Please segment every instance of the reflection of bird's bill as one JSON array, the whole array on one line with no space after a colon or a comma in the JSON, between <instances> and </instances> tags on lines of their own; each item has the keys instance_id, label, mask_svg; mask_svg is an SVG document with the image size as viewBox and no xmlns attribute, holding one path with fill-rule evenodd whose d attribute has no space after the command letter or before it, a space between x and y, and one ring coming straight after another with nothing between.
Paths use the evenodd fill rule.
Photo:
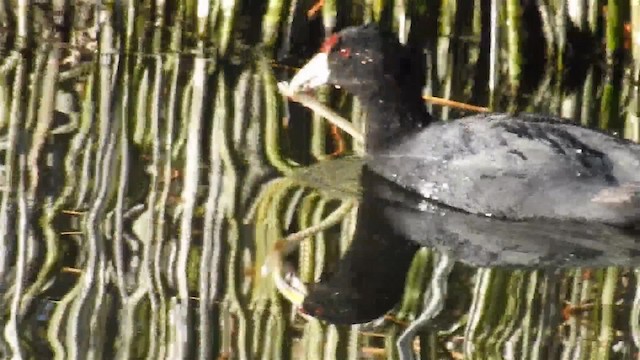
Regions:
<instances>
[{"instance_id":1,"label":"reflection of bird's bill","mask_svg":"<svg viewBox=\"0 0 640 360\"><path fill-rule=\"evenodd\" d=\"M301 306L307 294L307 290L305 286L295 274L292 269L285 272L282 257L287 253L288 247L280 239L275 245L273 249L267 256L261 271L263 276L267 276L270 272L276 287L280 293L294 305L298 307Z\"/></svg>"}]
</instances>

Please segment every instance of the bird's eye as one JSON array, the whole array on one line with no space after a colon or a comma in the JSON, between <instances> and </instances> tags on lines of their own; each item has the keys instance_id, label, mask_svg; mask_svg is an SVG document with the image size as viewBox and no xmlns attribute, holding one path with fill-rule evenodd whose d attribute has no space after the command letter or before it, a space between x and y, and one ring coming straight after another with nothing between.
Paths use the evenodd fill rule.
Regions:
<instances>
[{"instance_id":1,"label":"bird's eye","mask_svg":"<svg viewBox=\"0 0 640 360\"><path fill-rule=\"evenodd\" d=\"M341 48L339 51L339 55L344 58L349 58L351 55L351 50L348 48Z\"/></svg>"}]
</instances>

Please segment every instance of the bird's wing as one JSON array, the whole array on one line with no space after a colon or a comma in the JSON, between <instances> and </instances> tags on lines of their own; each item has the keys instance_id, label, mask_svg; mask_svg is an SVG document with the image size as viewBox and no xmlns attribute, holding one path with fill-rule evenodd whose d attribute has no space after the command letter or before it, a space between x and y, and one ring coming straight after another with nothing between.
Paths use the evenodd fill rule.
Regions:
<instances>
[{"instance_id":1,"label":"bird's wing","mask_svg":"<svg viewBox=\"0 0 640 360\"><path fill-rule=\"evenodd\" d=\"M470 212L511 219L521 219L542 217L585 220L621 224L640 219L640 206L629 200L635 197L627 190L637 188L628 184L640 184L640 146L604 133L536 116L520 116L516 119L503 115L465 117L457 121L432 125L421 132L409 137L385 153L368 158L367 166L384 177L435 201ZM610 202L601 201L608 191L618 195L618 190L626 187L627 191L623 202L617 201L615 196L609 197Z\"/></svg>"}]
</instances>

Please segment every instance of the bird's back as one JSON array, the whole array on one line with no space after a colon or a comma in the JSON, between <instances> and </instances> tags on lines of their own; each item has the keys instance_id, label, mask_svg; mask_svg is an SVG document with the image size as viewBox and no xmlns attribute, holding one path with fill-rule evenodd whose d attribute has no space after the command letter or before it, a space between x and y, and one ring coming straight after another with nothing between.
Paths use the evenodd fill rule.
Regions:
<instances>
[{"instance_id":1,"label":"bird's back","mask_svg":"<svg viewBox=\"0 0 640 360\"><path fill-rule=\"evenodd\" d=\"M630 225L640 219L640 145L604 133L552 118L530 115L511 116L503 114L473 116L450 122L432 124L418 133L407 136L396 145L382 152L369 156L366 166L388 179L437 202L469 212L510 219L548 218L593 221L624 226Z\"/></svg>"}]
</instances>

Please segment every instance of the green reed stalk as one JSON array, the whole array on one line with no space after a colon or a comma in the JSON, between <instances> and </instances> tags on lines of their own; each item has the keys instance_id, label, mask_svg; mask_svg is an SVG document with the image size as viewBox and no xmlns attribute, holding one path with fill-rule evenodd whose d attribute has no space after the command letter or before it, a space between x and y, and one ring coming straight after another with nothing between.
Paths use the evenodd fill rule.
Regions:
<instances>
[{"instance_id":1,"label":"green reed stalk","mask_svg":"<svg viewBox=\"0 0 640 360\"><path fill-rule=\"evenodd\" d=\"M314 279L320 279L324 269L327 250L325 235L325 230L318 231L314 238L314 255L313 253L314 261L314 273L313 275ZM322 200L321 200L316 207L314 212L312 215L313 226L317 226L322 223L324 214L327 209L327 202Z\"/></svg>"},{"instance_id":2,"label":"green reed stalk","mask_svg":"<svg viewBox=\"0 0 640 360\"><path fill-rule=\"evenodd\" d=\"M86 80L85 88L81 105L80 120L78 132L73 137L69 149L65 156L64 164L65 182L62 192L55 201L50 213L46 213L47 217L54 217L58 215L58 211L69 202L76 191L79 192L88 177L80 176L77 166L81 159L83 149L86 149L85 145L89 142L90 131L94 122L93 116L94 112L94 89L95 77L93 71ZM56 359L64 359L67 350L62 341L63 335L64 323L69 320L66 316L68 309L81 290L81 284L77 283L74 287L67 292L57 304L47 327L47 340L51 346ZM45 226L45 236L49 237L48 230L49 226ZM52 218L46 222L53 221ZM56 247L51 251L56 251Z\"/></svg>"},{"instance_id":3,"label":"green reed stalk","mask_svg":"<svg viewBox=\"0 0 640 360\"><path fill-rule=\"evenodd\" d=\"M605 82L603 88L600 106L600 116L599 127L603 129L610 129L621 130L618 128L619 122L619 116L618 116L620 97L620 91L616 77L616 69L608 69Z\"/></svg>"},{"instance_id":4,"label":"green reed stalk","mask_svg":"<svg viewBox=\"0 0 640 360\"><path fill-rule=\"evenodd\" d=\"M630 86L631 90L630 98L627 107L627 115L625 123L624 137L632 140L636 142L640 142L640 91L635 87Z\"/></svg>"},{"instance_id":5,"label":"green reed stalk","mask_svg":"<svg viewBox=\"0 0 640 360\"><path fill-rule=\"evenodd\" d=\"M30 181L27 194L30 202L36 203L36 192L39 185L40 170L39 165L45 143L50 134L53 121L55 102L55 96L57 88L57 77L59 73L59 50L54 48L48 52L46 66L43 70L41 89L33 89L33 92L38 94L40 98L36 118L36 124L31 140L32 144L27 157ZM22 303L22 311L26 311L33 299L40 293L52 274L59 255L56 236L45 236L46 251L45 256L35 282L25 291ZM47 210L40 220L41 224L48 218L52 218L54 214L46 215Z\"/></svg>"},{"instance_id":6,"label":"green reed stalk","mask_svg":"<svg viewBox=\"0 0 640 360\"><path fill-rule=\"evenodd\" d=\"M556 49L556 39L554 22L555 22L550 6L547 0L540 0L538 3L538 11L540 15L542 23L542 31L544 35L546 43L546 55L550 58L554 58L560 49Z\"/></svg>"},{"instance_id":7,"label":"green reed stalk","mask_svg":"<svg viewBox=\"0 0 640 360\"><path fill-rule=\"evenodd\" d=\"M290 173L295 163L290 160L285 158L281 153L279 143L281 128L281 106L287 106L281 104L283 100L279 95L276 84L275 78L265 59L261 60L258 66L261 76L260 80L262 85L260 88L264 99L267 105L264 109L265 137L264 143L267 159L269 163L283 173Z\"/></svg>"},{"instance_id":8,"label":"green reed stalk","mask_svg":"<svg viewBox=\"0 0 640 360\"><path fill-rule=\"evenodd\" d=\"M622 48L623 34L623 22L622 3L618 0L608 0L607 3L606 30L606 45L607 61L611 64L613 63L615 54Z\"/></svg>"},{"instance_id":9,"label":"green reed stalk","mask_svg":"<svg viewBox=\"0 0 640 360\"><path fill-rule=\"evenodd\" d=\"M315 275L315 242L315 238L308 238L300 243L299 252L299 275L301 280L306 283L311 283L316 280ZM309 228L312 224L312 219L313 209L318 206L320 207L324 207L324 201L320 200L317 195L317 194L313 193L306 196L302 201L299 213L299 221L300 227L304 229Z\"/></svg>"},{"instance_id":10,"label":"green reed stalk","mask_svg":"<svg viewBox=\"0 0 640 360\"><path fill-rule=\"evenodd\" d=\"M317 320L314 319L307 322L304 327L303 340L305 353L306 355L303 359L316 360L322 360L324 357L324 343L326 338L325 327Z\"/></svg>"},{"instance_id":11,"label":"green reed stalk","mask_svg":"<svg viewBox=\"0 0 640 360\"><path fill-rule=\"evenodd\" d=\"M564 69L566 67L565 60L565 52L567 48L567 32L568 26L567 5L565 1L560 1L555 4L554 9L555 13L553 17L554 19L554 25L557 48L556 68L560 70Z\"/></svg>"},{"instance_id":12,"label":"green reed stalk","mask_svg":"<svg viewBox=\"0 0 640 360\"><path fill-rule=\"evenodd\" d=\"M413 340L417 334L432 322L433 318L440 314L444 307L448 289L448 279L454 264L452 257L446 251L438 254L434 262L433 271L427 293L424 297L424 303L420 314L412 323L407 326L399 337L396 343L396 347L402 358L409 359L414 352L412 346Z\"/></svg>"},{"instance_id":13,"label":"green reed stalk","mask_svg":"<svg viewBox=\"0 0 640 360\"><path fill-rule=\"evenodd\" d=\"M326 335L325 346L323 350L324 355L324 359L336 359L336 356L338 348L340 337L338 330L336 325L328 325L326 331Z\"/></svg>"},{"instance_id":14,"label":"green reed stalk","mask_svg":"<svg viewBox=\"0 0 640 360\"><path fill-rule=\"evenodd\" d=\"M597 34L599 29L599 24L598 19L600 15L602 8L604 4L604 0L588 0L588 10L587 19L588 27L592 35L593 34Z\"/></svg>"},{"instance_id":15,"label":"green reed stalk","mask_svg":"<svg viewBox=\"0 0 640 360\"><path fill-rule=\"evenodd\" d=\"M466 340L464 344L464 353L465 357L471 358L475 352L475 342L476 335L480 330L481 322L486 309L484 304L488 301L487 299L491 282L493 275L493 270L482 268L477 271L473 293L473 302L472 302L468 312L469 316L465 329L464 336Z\"/></svg>"},{"instance_id":16,"label":"green reed stalk","mask_svg":"<svg viewBox=\"0 0 640 360\"><path fill-rule=\"evenodd\" d=\"M606 271L601 296L602 316L600 324L600 330L598 339L597 358L604 360L609 359L611 355L611 347L614 337L614 327L615 316L614 312L616 304L615 293L617 285L619 272L619 268L615 267L609 267Z\"/></svg>"},{"instance_id":17,"label":"green reed stalk","mask_svg":"<svg viewBox=\"0 0 640 360\"><path fill-rule=\"evenodd\" d=\"M29 0L16 0L15 16L16 20L16 49L24 49L27 45L29 33L29 16L30 14L28 10L29 6Z\"/></svg>"},{"instance_id":18,"label":"green reed stalk","mask_svg":"<svg viewBox=\"0 0 640 360\"><path fill-rule=\"evenodd\" d=\"M0 74L0 131L4 130L9 120L10 97L10 88L7 79L6 75Z\"/></svg>"},{"instance_id":19,"label":"green reed stalk","mask_svg":"<svg viewBox=\"0 0 640 360\"><path fill-rule=\"evenodd\" d=\"M526 287L524 279L527 275L525 271L517 270L508 275L506 290L506 302L503 313L499 315L498 323L493 332L487 339L487 346L494 357L499 357L503 352L503 348L507 341L513 334L515 328L522 316L524 308L524 300Z\"/></svg>"},{"instance_id":20,"label":"green reed stalk","mask_svg":"<svg viewBox=\"0 0 640 360\"><path fill-rule=\"evenodd\" d=\"M545 346L548 342L550 337L552 334L550 330L554 324L551 321L551 312L555 306L555 299L557 298L556 285L557 280L555 274L550 274L547 272L543 272L543 280L540 289L540 302L538 305L539 309L537 316L537 322L533 330L535 333L535 339L530 345L531 350L526 352L525 355L532 359L539 359L543 357L543 353L546 349ZM551 358L555 358L553 352L549 352Z\"/></svg>"},{"instance_id":21,"label":"green reed stalk","mask_svg":"<svg viewBox=\"0 0 640 360\"><path fill-rule=\"evenodd\" d=\"M18 161L17 144L18 139L24 119L20 109L24 106L22 97L23 85L26 81L26 66L21 56L16 65L14 76L14 83L9 120L8 147L5 155L4 168L5 182L2 193L2 201L0 205L0 221L5 224L10 224L17 228L20 224L20 231L9 236L9 232L7 226L0 227L0 233L2 240L0 250L7 254L5 239L10 239L15 245L16 265L7 263L7 257L0 257L0 274L6 276L10 267L15 269L16 273L14 277L15 286L7 298L2 300L4 310L3 315L6 319L4 323L4 338L13 357L22 357L22 347L19 338L19 327L21 293L25 279L26 262L24 224L20 223L9 209L10 204L14 204L15 198L22 197L21 205L18 211L24 217L25 204L24 195L19 194L18 189L24 193L25 179L21 175L24 171L24 158L21 166Z\"/></svg>"},{"instance_id":22,"label":"green reed stalk","mask_svg":"<svg viewBox=\"0 0 640 360\"><path fill-rule=\"evenodd\" d=\"M594 293L595 288L601 288L601 281L595 281L589 276L583 276L582 285L580 291L579 304L586 304L593 301ZM593 332L596 325L599 321L597 311L594 311L587 316L583 316L584 320L579 323L578 334L578 338L586 339L587 338L593 337ZM580 359L587 359L588 355L592 352L593 345L592 342L585 342L583 341L578 344L576 352L579 352L581 355ZM601 271L596 272L600 273Z\"/></svg>"},{"instance_id":23,"label":"green reed stalk","mask_svg":"<svg viewBox=\"0 0 640 360\"><path fill-rule=\"evenodd\" d=\"M135 98L136 102L135 107L135 114L132 137L135 144L140 145L144 144L148 133L147 124L147 117L149 106L147 102L149 99L149 69L145 67L140 70L142 73L138 87L136 90L136 94Z\"/></svg>"},{"instance_id":24,"label":"green reed stalk","mask_svg":"<svg viewBox=\"0 0 640 360\"><path fill-rule=\"evenodd\" d=\"M370 7L372 11L372 20L376 22L378 22L381 20L385 5L385 0L369 0Z\"/></svg>"},{"instance_id":25,"label":"green reed stalk","mask_svg":"<svg viewBox=\"0 0 640 360\"><path fill-rule=\"evenodd\" d=\"M9 19L8 14L9 16L9 11L7 7L7 4L3 1L4 2L0 2L0 27L8 27L9 23Z\"/></svg>"},{"instance_id":26,"label":"green reed stalk","mask_svg":"<svg viewBox=\"0 0 640 360\"><path fill-rule=\"evenodd\" d=\"M640 47L634 49L635 44L631 44L634 64L633 75L622 77L621 86L623 88L621 96L620 105L621 109L624 109L623 132L624 137L638 142L640 139L640 92L636 86L633 86L640 78L638 57L636 59L634 52L637 51L640 56ZM638 6L638 20L640 20L640 6ZM632 42L639 41L635 37ZM633 18L632 20L632 28L633 26ZM632 18L634 16L632 12Z\"/></svg>"},{"instance_id":27,"label":"green reed stalk","mask_svg":"<svg viewBox=\"0 0 640 360\"><path fill-rule=\"evenodd\" d=\"M220 334L215 329L214 317L211 310L213 303L218 296L221 277L220 277L224 221L227 202L221 200L225 194L234 195L233 189L226 189L226 181L219 175L223 173L223 159L221 148L217 146L211 146L209 156L208 193L204 207L202 251L199 269L199 284L198 293L200 297L198 322L200 330L199 336L198 357L202 359L208 358L215 354L219 343ZM212 125L209 144L224 144L226 136L224 131L228 116L226 84L224 80L224 72L221 71L218 76L214 111L211 121Z\"/></svg>"},{"instance_id":28,"label":"green reed stalk","mask_svg":"<svg viewBox=\"0 0 640 360\"><path fill-rule=\"evenodd\" d=\"M508 282L510 276L504 271L497 269L494 273L489 291L483 319L482 318L483 329L474 339L477 349L487 357L491 352L491 344L490 339L499 323L506 307L509 299L504 295Z\"/></svg>"},{"instance_id":29,"label":"green reed stalk","mask_svg":"<svg viewBox=\"0 0 640 360\"><path fill-rule=\"evenodd\" d=\"M54 23L59 26L63 25L67 10L66 4L66 0L52 0L52 15ZM0 5L0 13L2 10L2 5Z\"/></svg>"},{"instance_id":30,"label":"green reed stalk","mask_svg":"<svg viewBox=\"0 0 640 360\"><path fill-rule=\"evenodd\" d=\"M196 32L198 38L202 38L206 36L208 28L208 22L211 9L210 0L197 0L197 10L196 15L197 19Z\"/></svg>"},{"instance_id":31,"label":"green reed stalk","mask_svg":"<svg viewBox=\"0 0 640 360\"><path fill-rule=\"evenodd\" d=\"M634 341L636 347L640 347L640 267L633 270L635 282L635 293L630 315L630 319L631 335Z\"/></svg>"},{"instance_id":32,"label":"green reed stalk","mask_svg":"<svg viewBox=\"0 0 640 360\"><path fill-rule=\"evenodd\" d=\"M348 337L346 345L346 350L347 356L345 357L349 360L355 360L360 358L359 355L360 354L359 347L361 344L361 337L358 331L359 329L359 325L352 325L349 330L347 337Z\"/></svg>"},{"instance_id":33,"label":"green reed stalk","mask_svg":"<svg viewBox=\"0 0 640 360\"><path fill-rule=\"evenodd\" d=\"M241 281L237 280L238 274L236 270L238 267L238 260L240 251L238 225L233 221L227 217L226 251L227 250L225 257L227 261L224 268L232 271L226 271L224 297L221 308L221 316L227 315L228 319L233 314L234 320L227 319L227 325L221 331L222 336L221 347L222 352L232 352L236 353L239 359L244 360L252 359L248 346L248 310L240 300Z\"/></svg>"},{"instance_id":34,"label":"green reed stalk","mask_svg":"<svg viewBox=\"0 0 640 360\"><path fill-rule=\"evenodd\" d=\"M220 28L215 40L217 41L219 55L225 55L227 52L231 38L231 36L234 32L235 15L237 8L239 4L234 0L221 0L220 14L222 18L221 21Z\"/></svg>"},{"instance_id":35,"label":"green reed stalk","mask_svg":"<svg viewBox=\"0 0 640 360\"><path fill-rule=\"evenodd\" d=\"M27 79L27 75L24 57L20 56L17 59L15 69L13 73L13 84L11 84L11 94L7 97L8 103L6 140L5 141L6 149L3 160L3 185L0 189L1 193L0 202L0 221L4 224L10 224L14 222L12 212L9 210L15 196L15 188L17 159L18 153L17 145L21 130L21 125L24 121L21 109L23 108L23 93ZM7 226L0 226L0 233L0 250L2 254L8 254L9 239L15 241ZM0 256L0 276L5 276L10 268L9 260L7 256ZM1 79L6 82L6 76Z\"/></svg>"},{"instance_id":36,"label":"green reed stalk","mask_svg":"<svg viewBox=\"0 0 640 360\"><path fill-rule=\"evenodd\" d=\"M594 67L590 67L587 73L582 90L581 102L580 117L580 124L587 126L594 126L595 98L594 73Z\"/></svg>"},{"instance_id":37,"label":"green reed stalk","mask_svg":"<svg viewBox=\"0 0 640 360\"><path fill-rule=\"evenodd\" d=\"M163 70L167 73L168 82L167 87L167 101L162 110L165 119L162 123L161 129L151 129L151 164L150 187L146 202L153 205L149 209L149 238L143 238L142 265L145 269L146 276L145 281L150 290L148 294L150 309L150 314L147 324L153 329L158 329L151 334L148 349L149 357L165 358L167 351L167 346L169 335L169 329L165 325L169 318L169 303L166 295L166 284L163 278L165 270L163 266L162 255L163 245L168 239L164 231L169 223L167 214L170 195L173 163L174 132L178 110L180 104L178 90L183 91L191 85L178 88L178 76L181 71L181 57L176 54L170 54ZM181 128L186 128L186 123L180 120Z\"/></svg>"},{"instance_id":38,"label":"green reed stalk","mask_svg":"<svg viewBox=\"0 0 640 360\"><path fill-rule=\"evenodd\" d=\"M522 51L521 46L522 42L521 35L521 24L522 8L519 0L506 0L506 9L507 19L506 23L507 41L509 54L508 59L508 65L511 85L516 88L519 86L522 62Z\"/></svg>"},{"instance_id":39,"label":"green reed stalk","mask_svg":"<svg viewBox=\"0 0 640 360\"><path fill-rule=\"evenodd\" d=\"M631 55L634 62L634 74L633 79L637 82L640 78L640 2L636 1L630 1L630 11L631 39Z\"/></svg>"},{"instance_id":40,"label":"green reed stalk","mask_svg":"<svg viewBox=\"0 0 640 360\"><path fill-rule=\"evenodd\" d=\"M33 76L30 79L30 88L33 90L29 92L26 109L25 119L25 128L31 132L36 125L37 117L36 115L39 105L38 103L40 94L38 90L40 89L42 78L43 70L46 65L47 55L48 51L38 51L33 58L33 68L31 72Z\"/></svg>"},{"instance_id":41,"label":"green reed stalk","mask_svg":"<svg viewBox=\"0 0 640 360\"><path fill-rule=\"evenodd\" d=\"M265 334L268 334L265 344L263 353L265 358L275 360L283 359L285 354L289 356L284 339L286 326L285 323L285 318L281 304L281 302L277 296L277 291L273 290L272 296L272 300L265 329ZM326 344L330 343L331 338L329 338Z\"/></svg>"},{"instance_id":42,"label":"green reed stalk","mask_svg":"<svg viewBox=\"0 0 640 360\"><path fill-rule=\"evenodd\" d=\"M398 342L399 332L398 326L392 326L384 332L384 347L386 358L388 360L392 360L400 358L399 349L395 346ZM413 342L408 347L404 347L406 355L401 358L406 359L413 360ZM371 346L376 343L367 345Z\"/></svg>"},{"instance_id":43,"label":"green reed stalk","mask_svg":"<svg viewBox=\"0 0 640 360\"><path fill-rule=\"evenodd\" d=\"M311 154L317 159L321 160L327 157L327 153L326 149L327 145L327 129L328 125L325 119L321 117L315 110L312 115L311 147ZM325 87L320 89L316 93L316 98L321 103L326 104L329 98L329 89Z\"/></svg>"},{"instance_id":44,"label":"green reed stalk","mask_svg":"<svg viewBox=\"0 0 640 360\"><path fill-rule=\"evenodd\" d=\"M426 248L422 248L415 255L406 277L404 293L396 316L400 321L410 319L412 315L416 313L421 305L420 301L425 291L426 280L430 275L431 269L428 267L432 253Z\"/></svg>"},{"instance_id":45,"label":"green reed stalk","mask_svg":"<svg viewBox=\"0 0 640 360\"><path fill-rule=\"evenodd\" d=\"M442 96L446 98L450 98L452 87L454 74L453 69L454 61L454 57L453 53L450 49L452 38L455 34L456 24L457 2L454 0L447 0L442 3L440 10L439 29L439 36L436 47L437 77L442 90ZM442 110L441 118L448 121L450 108L445 106Z\"/></svg>"},{"instance_id":46,"label":"green reed stalk","mask_svg":"<svg viewBox=\"0 0 640 360\"><path fill-rule=\"evenodd\" d=\"M580 297L582 289L583 283L582 279L583 277L583 268L578 268L571 272L573 272L572 284L571 288L570 297L569 303L564 306L580 306ZM569 335L568 339L567 344L568 349L565 349L568 358L571 352L566 350L571 350L575 349L579 338L578 335L578 320L576 317L572 317L568 319L569 325Z\"/></svg>"},{"instance_id":47,"label":"green reed stalk","mask_svg":"<svg viewBox=\"0 0 640 360\"><path fill-rule=\"evenodd\" d=\"M447 37L448 38L454 35L455 29L455 19L458 8L457 1L453 0L443 0L440 8L439 21L439 36Z\"/></svg>"},{"instance_id":48,"label":"green reed stalk","mask_svg":"<svg viewBox=\"0 0 640 360\"><path fill-rule=\"evenodd\" d=\"M135 325L139 319L137 318L139 307L148 290L144 285L139 287L130 295L126 282L127 273L125 255L125 231L124 218L126 197L129 186L130 161L129 157L130 141L127 119L126 103L129 99L129 84L130 80L129 73L124 70L116 73L120 81L116 82L114 91L115 101L114 120L120 124L118 156L119 164L115 205L113 211L114 225L112 239L112 247L115 276L114 282L123 305L118 310L120 340L118 346L118 358L130 358L138 342L145 338L142 334L148 334L148 331L141 331L141 335L135 330ZM130 61L128 57L119 64L126 69L126 64Z\"/></svg>"},{"instance_id":49,"label":"green reed stalk","mask_svg":"<svg viewBox=\"0 0 640 360\"><path fill-rule=\"evenodd\" d=\"M325 35L327 36L332 33L335 27L337 22L337 18L338 10L336 0L324 0L322 11L323 23L325 31Z\"/></svg>"},{"instance_id":50,"label":"green reed stalk","mask_svg":"<svg viewBox=\"0 0 640 360\"><path fill-rule=\"evenodd\" d=\"M408 28L409 23L407 13L407 9L406 2L409 0L399 0L393 2L393 29L398 33L399 41L404 44L407 42L409 27Z\"/></svg>"},{"instance_id":51,"label":"green reed stalk","mask_svg":"<svg viewBox=\"0 0 640 360\"><path fill-rule=\"evenodd\" d=\"M135 19L137 11L136 6L135 0L124 0L122 8L126 14L121 14L121 18L124 18L124 29L118 29L122 34L121 38L125 52L129 53L133 52L133 48L135 39Z\"/></svg>"},{"instance_id":52,"label":"green reed stalk","mask_svg":"<svg viewBox=\"0 0 640 360\"><path fill-rule=\"evenodd\" d=\"M538 304L540 287L539 284L539 271L531 271L527 277L526 296L524 300L524 304L525 308L524 313L517 330L516 331L520 332L519 340L520 344L519 349L519 353L523 355L523 358L527 358L529 354L531 345L531 341L535 318L538 316L539 308Z\"/></svg>"},{"instance_id":53,"label":"green reed stalk","mask_svg":"<svg viewBox=\"0 0 640 360\"><path fill-rule=\"evenodd\" d=\"M96 96L93 100L97 108L97 114L92 114L96 132L96 149L86 156L91 157L94 179L94 188L90 195L88 208L82 229L84 237L82 250L85 259L78 283L77 293L71 303L67 314L70 320L66 324L66 349L70 358L86 357L99 351L105 340L105 328L95 325L104 323L110 297L106 296L106 269L107 265L105 236L100 230L100 223L106 214L108 202L112 201L113 180L110 176L117 171L114 167L115 163L115 151L120 124L112 121L110 109L112 97L111 84L113 72L111 59L113 39L110 24L112 13L107 9L102 9L99 16L105 20L105 29L100 33L99 46L100 50ZM79 333L81 329L86 329L86 341ZM80 314L90 314L85 317Z\"/></svg>"},{"instance_id":54,"label":"green reed stalk","mask_svg":"<svg viewBox=\"0 0 640 360\"><path fill-rule=\"evenodd\" d=\"M278 38L278 32L281 20L281 16L283 13L284 0L269 0L268 2L267 9L263 17L262 22L262 43L266 45L269 49L274 46Z\"/></svg>"},{"instance_id":55,"label":"green reed stalk","mask_svg":"<svg viewBox=\"0 0 640 360\"><path fill-rule=\"evenodd\" d=\"M499 42L499 31L500 33L499 18L501 0L490 0L490 29L489 70L489 79L488 83L489 91L489 107L493 109L496 96L496 92L499 79L499 67L498 60L500 55Z\"/></svg>"},{"instance_id":56,"label":"green reed stalk","mask_svg":"<svg viewBox=\"0 0 640 360\"><path fill-rule=\"evenodd\" d=\"M569 9L573 9L573 11L567 11L567 15L571 20L574 25L580 30L587 30L588 8L587 4L587 0L569 0L567 1Z\"/></svg>"},{"instance_id":57,"label":"green reed stalk","mask_svg":"<svg viewBox=\"0 0 640 360\"><path fill-rule=\"evenodd\" d=\"M183 169L183 187L181 192L182 210L179 222L180 229L175 266L176 279L178 294L172 312L177 317L174 331L179 331L180 327L185 326L189 328L190 321L189 310L190 306L189 295L190 274L189 270L192 239L192 220L196 204L198 186L200 182L200 171L199 166L201 159L201 148L200 135L202 122L201 121L206 91L206 59L195 57L194 62L194 68L190 79L193 86L193 90L188 107L188 116L185 120L187 124L187 135L188 141L185 148L185 163ZM189 344L193 342L190 335L175 333L179 340L179 352L188 354Z\"/></svg>"}]
</instances>

